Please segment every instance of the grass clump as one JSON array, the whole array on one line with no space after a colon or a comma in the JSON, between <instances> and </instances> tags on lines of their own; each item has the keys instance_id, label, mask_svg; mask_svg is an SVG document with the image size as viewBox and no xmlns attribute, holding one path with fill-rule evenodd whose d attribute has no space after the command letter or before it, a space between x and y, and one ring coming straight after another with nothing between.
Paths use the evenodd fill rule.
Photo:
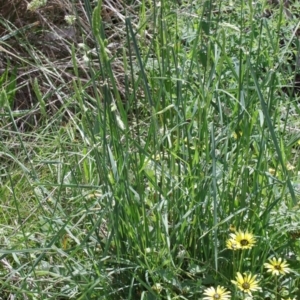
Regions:
<instances>
[{"instance_id":1,"label":"grass clump","mask_svg":"<svg viewBox=\"0 0 300 300\"><path fill-rule=\"evenodd\" d=\"M64 47L63 57L43 52L39 45L30 43L19 29L14 29L12 38L22 40L27 57L15 61L15 73L10 68L14 54L4 39L0 41L8 62L1 77L2 120L0 157L2 162L0 195L3 200L1 209L2 237L1 263L2 267L1 291L6 298L27 299L241 299L248 297L278 299L298 298L299 294L299 224L298 175L297 88L290 78L297 72L288 59L297 46L295 39L297 22L282 5L272 6L272 15L266 16L267 3L218 1L182 2L166 1L161 2L119 3L82 1L77 5L68 2L68 13L72 18L76 40L68 40L62 29L54 31L55 20L43 19L48 26L37 33L52 39L55 33ZM18 96L22 86L18 81L20 70L35 67L39 77L28 84L32 102L22 110ZM7 22L5 30L11 30Z\"/></svg>"}]
</instances>

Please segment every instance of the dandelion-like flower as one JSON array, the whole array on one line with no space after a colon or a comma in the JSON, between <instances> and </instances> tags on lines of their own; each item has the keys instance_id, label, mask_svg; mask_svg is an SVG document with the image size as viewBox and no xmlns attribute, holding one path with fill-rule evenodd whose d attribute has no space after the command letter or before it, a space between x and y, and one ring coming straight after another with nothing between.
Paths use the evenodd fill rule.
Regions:
<instances>
[{"instance_id":1,"label":"dandelion-like flower","mask_svg":"<svg viewBox=\"0 0 300 300\"><path fill-rule=\"evenodd\" d=\"M155 283L152 287L152 289L158 293L162 293L161 292L163 288L161 284L159 283Z\"/></svg>"},{"instance_id":2,"label":"dandelion-like flower","mask_svg":"<svg viewBox=\"0 0 300 300\"><path fill-rule=\"evenodd\" d=\"M276 171L274 168L269 168L268 171L271 175L275 175Z\"/></svg>"},{"instance_id":3,"label":"dandelion-like flower","mask_svg":"<svg viewBox=\"0 0 300 300\"><path fill-rule=\"evenodd\" d=\"M242 274L238 272L236 276L236 281L232 280L230 281L234 284L242 291L249 294L250 295L252 295L251 291L256 291L260 290L260 287L258 285L259 281L257 280L256 279L256 275L253 275L252 277L251 273L249 274L244 274L244 276L242 276Z\"/></svg>"},{"instance_id":4,"label":"dandelion-like flower","mask_svg":"<svg viewBox=\"0 0 300 300\"><path fill-rule=\"evenodd\" d=\"M231 238L232 239L228 239L226 242L226 247L231 250L236 250L240 249L240 244L235 241L237 240L235 240Z\"/></svg>"},{"instance_id":5,"label":"dandelion-like flower","mask_svg":"<svg viewBox=\"0 0 300 300\"><path fill-rule=\"evenodd\" d=\"M229 291L227 291L224 287L220 286L217 286L217 288L212 287L205 289L204 294L207 296L202 299L204 300L226 300L230 299L231 296Z\"/></svg>"},{"instance_id":6,"label":"dandelion-like flower","mask_svg":"<svg viewBox=\"0 0 300 300\"><path fill-rule=\"evenodd\" d=\"M231 239L236 241L236 242L239 246L240 249L248 249L252 248L255 244L256 242L255 238L253 234L247 231L246 232L240 231L235 232L237 233L231 233L230 235Z\"/></svg>"},{"instance_id":7,"label":"dandelion-like flower","mask_svg":"<svg viewBox=\"0 0 300 300\"><path fill-rule=\"evenodd\" d=\"M230 224L229 229L230 232L236 232L236 226L232 224Z\"/></svg>"},{"instance_id":8,"label":"dandelion-like flower","mask_svg":"<svg viewBox=\"0 0 300 300\"><path fill-rule=\"evenodd\" d=\"M289 267L289 266L286 261L287 260L282 260L282 258L277 259L274 257L270 259L269 260L270 263L265 263L264 266L268 269L267 272L271 272L272 274L277 276L281 274L284 275L287 273L288 273L292 270Z\"/></svg>"}]
</instances>

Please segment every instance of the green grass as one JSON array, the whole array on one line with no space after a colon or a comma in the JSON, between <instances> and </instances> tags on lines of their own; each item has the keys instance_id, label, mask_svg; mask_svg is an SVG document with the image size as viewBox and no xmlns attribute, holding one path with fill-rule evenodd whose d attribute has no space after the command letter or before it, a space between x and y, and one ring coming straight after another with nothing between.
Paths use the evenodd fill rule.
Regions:
<instances>
[{"instance_id":1,"label":"green grass","mask_svg":"<svg viewBox=\"0 0 300 300\"><path fill-rule=\"evenodd\" d=\"M202 299L204 290L221 285L231 292L232 299L244 299L245 295L230 280L235 280L236 272L256 274L261 290L252 293L256 299L299 299L300 247L298 233L300 224L299 211L299 141L297 96L283 92L283 88L292 84L294 74L287 59L298 50L294 30L299 25L296 17L288 19L282 7L272 7L273 14L268 18L263 16L268 4L263 2L239 1L182 1L181 6L175 1L164 0L159 2L143 1L136 12L140 18L124 14L122 47L115 54L110 46L109 25L101 19L101 0L93 10L85 0L95 44L95 55L89 50L70 45L70 60L73 64L71 81L67 82L56 67L42 56L33 55L36 64L49 84L57 87L54 94L64 101L54 114L48 114L50 94L45 94L38 79L32 85L38 101L31 110L22 112L13 109L15 90L14 75L3 74L0 81L1 93L0 168L1 274L0 296L4 299L118 299ZM230 225L253 234L257 240L253 248L234 251L226 248ZM263 265L272 256L286 260L292 270L289 274L274 279ZM18 113L29 114L40 110L39 126L24 132L18 128ZM35 48L28 43L27 48L34 54ZM124 71L116 71L119 64ZM86 61L82 69L83 54Z\"/></svg>"}]
</instances>

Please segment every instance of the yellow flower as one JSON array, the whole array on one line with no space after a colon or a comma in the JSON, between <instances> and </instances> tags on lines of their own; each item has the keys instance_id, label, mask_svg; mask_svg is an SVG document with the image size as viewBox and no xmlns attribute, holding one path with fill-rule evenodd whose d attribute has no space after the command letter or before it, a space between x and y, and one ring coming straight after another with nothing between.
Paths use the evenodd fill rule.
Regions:
<instances>
[{"instance_id":1,"label":"yellow flower","mask_svg":"<svg viewBox=\"0 0 300 300\"><path fill-rule=\"evenodd\" d=\"M276 171L274 168L269 168L268 170L271 175L275 175Z\"/></svg>"},{"instance_id":2,"label":"yellow flower","mask_svg":"<svg viewBox=\"0 0 300 300\"><path fill-rule=\"evenodd\" d=\"M158 293L162 293L161 292L163 288L161 284L159 283L157 283L153 285L152 288L152 289Z\"/></svg>"},{"instance_id":3,"label":"yellow flower","mask_svg":"<svg viewBox=\"0 0 300 300\"><path fill-rule=\"evenodd\" d=\"M230 234L231 239L236 241L236 242L239 246L240 249L249 249L253 247L256 242L256 241L253 234L247 231L246 232L240 231L238 231L235 233Z\"/></svg>"},{"instance_id":4,"label":"yellow flower","mask_svg":"<svg viewBox=\"0 0 300 300\"><path fill-rule=\"evenodd\" d=\"M247 275L248 274L244 274L244 278L239 271L236 276L236 281L232 280L230 281L233 283L242 291L249 294L250 295L252 295L251 291L257 291L261 289L258 285L259 280L256 280L256 275L253 275L252 277L251 273Z\"/></svg>"},{"instance_id":5,"label":"yellow flower","mask_svg":"<svg viewBox=\"0 0 300 300\"><path fill-rule=\"evenodd\" d=\"M271 272L273 276L274 275L278 275L277 276L281 274L284 275L287 273L288 273L292 270L287 266L289 266L286 262L286 260L282 260L281 258L277 259L274 257L270 259L269 260L270 263L265 263L264 266L268 269L267 272Z\"/></svg>"},{"instance_id":6,"label":"yellow flower","mask_svg":"<svg viewBox=\"0 0 300 300\"><path fill-rule=\"evenodd\" d=\"M231 250L236 250L240 249L240 244L235 241L237 240L232 239L228 239L226 242L226 247Z\"/></svg>"},{"instance_id":7,"label":"yellow flower","mask_svg":"<svg viewBox=\"0 0 300 300\"><path fill-rule=\"evenodd\" d=\"M240 138L243 134L243 132L241 131L236 131L232 133L232 137L235 139L236 139Z\"/></svg>"},{"instance_id":8,"label":"yellow flower","mask_svg":"<svg viewBox=\"0 0 300 300\"><path fill-rule=\"evenodd\" d=\"M229 230L231 232L236 232L236 228L235 225L231 224L230 223Z\"/></svg>"},{"instance_id":9,"label":"yellow flower","mask_svg":"<svg viewBox=\"0 0 300 300\"><path fill-rule=\"evenodd\" d=\"M205 289L204 294L207 296L202 299L204 300L226 300L230 299L230 292L225 289L225 288L221 286L217 286L217 288L212 287Z\"/></svg>"}]
</instances>

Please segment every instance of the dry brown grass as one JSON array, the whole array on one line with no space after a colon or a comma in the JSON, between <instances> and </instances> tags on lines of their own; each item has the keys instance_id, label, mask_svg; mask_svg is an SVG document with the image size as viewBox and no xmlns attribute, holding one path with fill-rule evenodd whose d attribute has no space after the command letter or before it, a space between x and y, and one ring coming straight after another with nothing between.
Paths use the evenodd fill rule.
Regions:
<instances>
[{"instance_id":1,"label":"dry brown grass","mask_svg":"<svg viewBox=\"0 0 300 300\"><path fill-rule=\"evenodd\" d=\"M47 113L52 115L64 106L67 98L71 97L73 93L72 81L76 79L72 62L72 47L74 47L76 59L80 74L80 79L84 85L90 80L90 73L83 59L82 50L78 48L79 43L85 43L92 49L95 45L88 16L88 12L83 1L76 1L76 6L69 0L48 0L46 5L33 12L27 9L28 1L22 0L14 0L10 1L0 0L0 44L2 51L0 51L0 77L7 68L9 77L16 67L17 73L15 98L11 107L13 111L28 110L28 115L17 120L18 126L23 130L33 129L40 125L41 116L36 94L33 89L33 83L36 79L46 104ZM112 64L114 70L114 74L120 94L124 97L124 73L122 53L121 49L125 46L126 41L125 34L125 16L131 14L136 20L134 7L127 5L121 0L107 0L103 2L101 15L104 23L105 36L108 43L107 47L110 57L114 57ZM69 26L65 20L65 15L77 15L76 22ZM68 107L63 115L68 118L72 112L72 108ZM95 89L87 88L87 92L93 96ZM101 78L98 85L101 86Z\"/></svg>"}]
</instances>

